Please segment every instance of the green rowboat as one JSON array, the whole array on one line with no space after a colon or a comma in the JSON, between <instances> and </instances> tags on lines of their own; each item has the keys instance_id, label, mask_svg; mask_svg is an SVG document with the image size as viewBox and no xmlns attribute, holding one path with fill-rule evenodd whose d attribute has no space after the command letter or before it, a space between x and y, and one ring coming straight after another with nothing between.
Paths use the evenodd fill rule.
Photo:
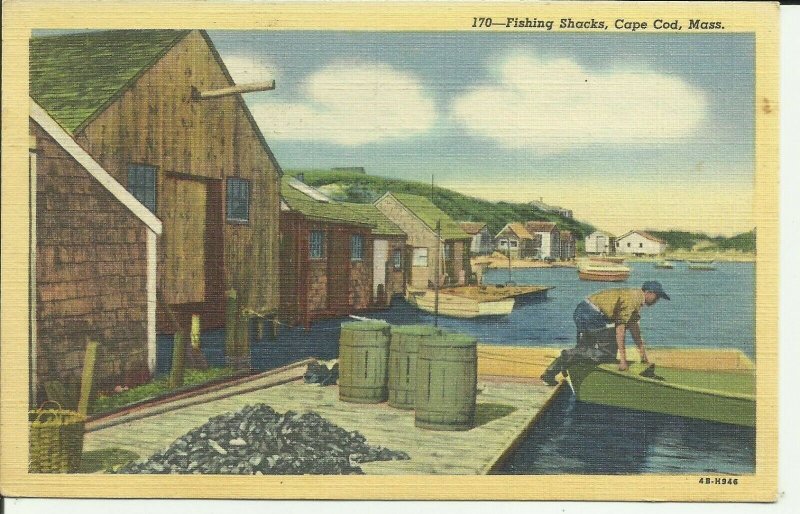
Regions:
<instances>
[{"instance_id":1,"label":"green rowboat","mask_svg":"<svg viewBox=\"0 0 800 514\"><path fill-rule=\"evenodd\" d=\"M579 401L705 420L751 427L755 427L755 375L753 371L719 371L689 370L656 366L655 375L664 379L640 376L648 368L648 364L631 364L627 371L619 371L616 363L593 366L589 364L576 365L569 369L570 381Z\"/></svg>"}]
</instances>

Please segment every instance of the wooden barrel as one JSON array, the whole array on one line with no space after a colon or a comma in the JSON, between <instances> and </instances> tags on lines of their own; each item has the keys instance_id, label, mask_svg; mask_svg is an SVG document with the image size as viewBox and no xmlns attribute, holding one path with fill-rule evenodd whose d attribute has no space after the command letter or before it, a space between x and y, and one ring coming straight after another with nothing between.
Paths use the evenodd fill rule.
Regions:
<instances>
[{"instance_id":1,"label":"wooden barrel","mask_svg":"<svg viewBox=\"0 0 800 514\"><path fill-rule=\"evenodd\" d=\"M388 323L377 321L346 322L341 325L339 353L339 400L356 403L379 403L387 400L387 371L390 327Z\"/></svg>"},{"instance_id":2,"label":"wooden barrel","mask_svg":"<svg viewBox=\"0 0 800 514\"><path fill-rule=\"evenodd\" d=\"M477 380L477 340L471 336L456 334L444 334L437 337L426 338L420 341L417 365L417 385L415 397L415 426L435 430L468 430L474 426Z\"/></svg>"},{"instance_id":3,"label":"wooden barrel","mask_svg":"<svg viewBox=\"0 0 800 514\"><path fill-rule=\"evenodd\" d=\"M409 410L414 408L415 403L417 359L419 342L424 339L439 335L439 331L432 326L425 325L392 326L389 356L388 383L388 404L396 408Z\"/></svg>"}]
</instances>

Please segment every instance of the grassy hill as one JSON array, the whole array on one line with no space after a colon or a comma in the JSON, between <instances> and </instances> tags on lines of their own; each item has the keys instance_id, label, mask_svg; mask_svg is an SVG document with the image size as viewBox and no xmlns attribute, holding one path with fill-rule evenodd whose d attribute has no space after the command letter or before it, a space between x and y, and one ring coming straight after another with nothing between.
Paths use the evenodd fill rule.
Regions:
<instances>
[{"instance_id":1,"label":"grassy hill","mask_svg":"<svg viewBox=\"0 0 800 514\"><path fill-rule=\"evenodd\" d=\"M503 202L492 202L468 196L443 188L435 187L432 193L430 184L367 175L359 173L324 170L286 170L287 174L295 175L301 172L306 183L320 189L337 200L364 203L372 202L389 191L414 194L431 198L433 203L456 221L475 221L487 223L492 234L497 234L508 222L543 221L553 221L561 230L570 230L576 235L578 244L582 247L584 238L595 229L592 225L551 213L545 212L527 204Z\"/></svg>"},{"instance_id":2,"label":"grassy hill","mask_svg":"<svg viewBox=\"0 0 800 514\"><path fill-rule=\"evenodd\" d=\"M756 229L730 237L716 236L712 236L702 233L682 231L648 231L649 233L666 241L670 250L681 250L705 252L736 251L747 253L755 253L756 249Z\"/></svg>"}]
</instances>

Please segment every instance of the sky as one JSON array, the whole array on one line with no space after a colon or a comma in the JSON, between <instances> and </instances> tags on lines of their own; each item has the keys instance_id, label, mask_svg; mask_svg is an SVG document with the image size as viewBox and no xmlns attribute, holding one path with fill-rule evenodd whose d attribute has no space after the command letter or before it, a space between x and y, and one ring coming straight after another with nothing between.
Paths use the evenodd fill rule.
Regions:
<instances>
[{"instance_id":1,"label":"sky","mask_svg":"<svg viewBox=\"0 0 800 514\"><path fill-rule=\"evenodd\" d=\"M485 199L524 202L542 198L546 203L572 208L576 217L608 231L622 233L631 229L687 229L729 235L753 228L754 41L750 34L696 35L549 34L286 31L256 32L210 31L211 37L237 83L276 79L276 90L244 96L283 169L364 166L369 174L429 182L433 174L436 184Z\"/></svg>"}]
</instances>

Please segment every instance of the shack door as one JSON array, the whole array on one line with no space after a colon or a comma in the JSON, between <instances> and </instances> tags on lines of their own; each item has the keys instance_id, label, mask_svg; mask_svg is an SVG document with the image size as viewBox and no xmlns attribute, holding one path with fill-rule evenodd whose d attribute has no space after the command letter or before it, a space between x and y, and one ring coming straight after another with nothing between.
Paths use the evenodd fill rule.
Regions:
<instances>
[{"instance_id":1,"label":"shack door","mask_svg":"<svg viewBox=\"0 0 800 514\"><path fill-rule=\"evenodd\" d=\"M170 177L165 177L163 198L165 199L163 239L166 256L164 275L164 293L169 304L202 303L205 299L206 229L206 197L207 187L204 181Z\"/></svg>"},{"instance_id":2,"label":"shack door","mask_svg":"<svg viewBox=\"0 0 800 514\"><path fill-rule=\"evenodd\" d=\"M328 289L327 293L328 303L328 309L334 313L350 313L351 302L350 297L350 270L351 266L350 255L350 237L349 232L335 228L329 232L328 243L328 274L327 279Z\"/></svg>"},{"instance_id":3,"label":"shack door","mask_svg":"<svg viewBox=\"0 0 800 514\"><path fill-rule=\"evenodd\" d=\"M389 248L387 240L380 240L376 239L374 242L373 263L373 300L378 300L378 289L381 284L385 292L386 288L387 262L389 259Z\"/></svg>"}]
</instances>

